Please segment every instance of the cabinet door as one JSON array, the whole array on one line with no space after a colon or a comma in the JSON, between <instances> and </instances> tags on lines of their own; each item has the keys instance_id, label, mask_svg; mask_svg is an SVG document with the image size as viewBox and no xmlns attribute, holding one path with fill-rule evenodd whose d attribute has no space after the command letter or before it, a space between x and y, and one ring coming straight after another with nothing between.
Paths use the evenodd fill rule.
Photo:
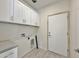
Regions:
<instances>
[{"instance_id":1,"label":"cabinet door","mask_svg":"<svg viewBox=\"0 0 79 59\"><path fill-rule=\"evenodd\" d=\"M14 48L12 49L0 54L0 58L17 58L17 48Z\"/></svg>"},{"instance_id":2,"label":"cabinet door","mask_svg":"<svg viewBox=\"0 0 79 59\"><path fill-rule=\"evenodd\" d=\"M20 39L15 41L15 42L18 46L18 57L20 57L24 56L27 52L29 52L31 48L30 45L30 41L26 38L20 38Z\"/></svg>"},{"instance_id":3,"label":"cabinet door","mask_svg":"<svg viewBox=\"0 0 79 59\"><path fill-rule=\"evenodd\" d=\"M33 10L31 10L31 24L35 26L38 26L39 24L39 15L37 14L38 13Z\"/></svg>"},{"instance_id":4,"label":"cabinet door","mask_svg":"<svg viewBox=\"0 0 79 59\"><path fill-rule=\"evenodd\" d=\"M35 25L35 14L33 10L31 8L30 11L30 23L31 25Z\"/></svg>"},{"instance_id":5,"label":"cabinet door","mask_svg":"<svg viewBox=\"0 0 79 59\"><path fill-rule=\"evenodd\" d=\"M39 26L40 22L40 17L38 13L36 13L36 26Z\"/></svg>"},{"instance_id":6,"label":"cabinet door","mask_svg":"<svg viewBox=\"0 0 79 59\"><path fill-rule=\"evenodd\" d=\"M24 8L25 12L25 14L26 24L30 25L30 17L31 13L30 12L30 8L27 6L25 6L25 10Z\"/></svg>"},{"instance_id":7,"label":"cabinet door","mask_svg":"<svg viewBox=\"0 0 79 59\"><path fill-rule=\"evenodd\" d=\"M6 58L17 58L18 57L17 54L17 48L12 48L14 49L10 50L11 51L7 53L9 53Z\"/></svg>"},{"instance_id":8,"label":"cabinet door","mask_svg":"<svg viewBox=\"0 0 79 59\"><path fill-rule=\"evenodd\" d=\"M9 22L13 20L13 1L15 0L0 0L0 21L2 21Z\"/></svg>"},{"instance_id":9,"label":"cabinet door","mask_svg":"<svg viewBox=\"0 0 79 59\"><path fill-rule=\"evenodd\" d=\"M17 0L15 0L14 5L14 21L17 23L22 23L23 15L23 7L21 2Z\"/></svg>"},{"instance_id":10,"label":"cabinet door","mask_svg":"<svg viewBox=\"0 0 79 59\"><path fill-rule=\"evenodd\" d=\"M38 22L39 18L37 13L35 11L35 25L38 26Z\"/></svg>"},{"instance_id":11,"label":"cabinet door","mask_svg":"<svg viewBox=\"0 0 79 59\"><path fill-rule=\"evenodd\" d=\"M27 18L28 14L28 7L27 9L26 5L23 4L22 6L24 7L22 7L23 11L23 16L22 23L25 24L29 24L28 21L30 19Z\"/></svg>"}]
</instances>

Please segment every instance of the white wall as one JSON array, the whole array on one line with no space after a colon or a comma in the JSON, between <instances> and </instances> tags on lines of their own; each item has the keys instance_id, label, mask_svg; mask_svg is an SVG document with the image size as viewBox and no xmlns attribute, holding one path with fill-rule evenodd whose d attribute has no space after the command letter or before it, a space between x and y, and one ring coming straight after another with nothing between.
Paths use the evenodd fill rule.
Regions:
<instances>
[{"instance_id":1,"label":"white wall","mask_svg":"<svg viewBox=\"0 0 79 59\"><path fill-rule=\"evenodd\" d=\"M18 56L21 57L31 49L32 48L28 49L30 48L26 48L30 45L27 44L24 44L24 42L21 42L25 40L25 41L28 41L27 38L25 38L21 37L22 32L23 33L26 33L26 37L27 36L31 34L36 35L37 33L38 28L30 26L19 25L15 24L1 23L0 24L0 41L6 40L10 40L14 42L15 42L15 44L22 45L25 45L26 46L25 49L24 49L24 48L19 49L20 51L19 53L18 51ZM23 51L25 50L26 49L26 50L27 51ZM17 42L18 43L16 43L16 42ZM26 42L26 43L27 43L28 42ZM19 44L19 43L20 43L21 44ZM24 39L24 40L23 40L23 39Z\"/></svg>"},{"instance_id":2,"label":"white wall","mask_svg":"<svg viewBox=\"0 0 79 59\"><path fill-rule=\"evenodd\" d=\"M60 1L54 4L47 6L44 8L40 10L39 11L41 19L40 23L40 27L38 37L39 35L38 40L39 38L39 44L40 48L45 49L47 49L47 19L48 15L49 15L61 12L66 11L70 10L69 9L69 0L64 0Z\"/></svg>"},{"instance_id":3,"label":"white wall","mask_svg":"<svg viewBox=\"0 0 79 59\"><path fill-rule=\"evenodd\" d=\"M76 51L75 53L75 49L79 48L79 0L71 0L71 3L70 8L71 6L70 11L71 11L70 14L71 18L70 16L71 20L70 18L71 22L71 57L79 57L79 55Z\"/></svg>"}]
</instances>

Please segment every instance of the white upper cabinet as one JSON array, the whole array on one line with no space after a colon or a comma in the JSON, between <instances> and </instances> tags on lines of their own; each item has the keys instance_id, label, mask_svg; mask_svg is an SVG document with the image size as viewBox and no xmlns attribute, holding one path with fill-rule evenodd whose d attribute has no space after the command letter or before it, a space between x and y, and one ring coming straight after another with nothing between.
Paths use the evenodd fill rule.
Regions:
<instances>
[{"instance_id":1,"label":"white upper cabinet","mask_svg":"<svg viewBox=\"0 0 79 59\"><path fill-rule=\"evenodd\" d=\"M41 26L39 25L40 23L40 17L38 13L36 13L36 26Z\"/></svg>"},{"instance_id":2,"label":"white upper cabinet","mask_svg":"<svg viewBox=\"0 0 79 59\"><path fill-rule=\"evenodd\" d=\"M30 12L30 8L26 6L25 11L26 20L26 24L30 24L31 19L30 21L30 14L31 16Z\"/></svg>"},{"instance_id":3,"label":"white upper cabinet","mask_svg":"<svg viewBox=\"0 0 79 59\"><path fill-rule=\"evenodd\" d=\"M30 22L30 10L29 12L30 9L26 6L24 5L23 9L23 13L24 17L23 15L24 18L23 23L30 25L31 25Z\"/></svg>"},{"instance_id":4,"label":"white upper cabinet","mask_svg":"<svg viewBox=\"0 0 79 59\"><path fill-rule=\"evenodd\" d=\"M35 21L35 25L38 26L39 26L39 16L37 12L34 13L35 15L34 14L35 18L34 17Z\"/></svg>"},{"instance_id":5,"label":"white upper cabinet","mask_svg":"<svg viewBox=\"0 0 79 59\"><path fill-rule=\"evenodd\" d=\"M30 18L31 22L30 20L31 25L35 25L35 15L34 11L30 9Z\"/></svg>"},{"instance_id":6,"label":"white upper cabinet","mask_svg":"<svg viewBox=\"0 0 79 59\"><path fill-rule=\"evenodd\" d=\"M37 12L31 9L30 12L31 10L31 17L30 15L31 19L31 23L32 25L39 26L39 16Z\"/></svg>"},{"instance_id":7,"label":"white upper cabinet","mask_svg":"<svg viewBox=\"0 0 79 59\"><path fill-rule=\"evenodd\" d=\"M38 23L39 18L37 12L36 12L32 9L25 5L21 2L17 0L15 0L14 5L14 19L16 23L18 23L30 25L38 26L38 25L39 21Z\"/></svg>"},{"instance_id":8,"label":"white upper cabinet","mask_svg":"<svg viewBox=\"0 0 79 59\"><path fill-rule=\"evenodd\" d=\"M30 9L30 8L26 6L25 11L26 23L26 24L30 24L31 19L30 14L31 16Z\"/></svg>"},{"instance_id":9,"label":"white upper cabinet","mask_svg":"<svg viewBox=\"0 0 79 59\"><path fill-rule=\"evenodd\" d=\"M13 21L13 0L0 0L0 21L10 22Z\"/></svg>"},{"instance_id":10,"label":"white upper cabinet","mask_svg":"<svg viewBox=\"0 0 79 59\"><path fill-rule=\"evenodd\" d=\"M16 23L22 23L23 17L23 6L21 2L17 0L14 0L14 19Z\"/></svg>"},{"instance_id":11,"label":"white upper cabinet","mask_svg":"<svg viewBox=\"0 0 79 59\"><path fill-rule=\"evenodd\" d=\"M18 0L0 0L0 23L1 21L4 22L8 22L15 23L28 25L39 26L38 24L39 22L38 23L39 18L38 13L36 11L29 7L24 4Z\"/></svg>"}]
</instances>

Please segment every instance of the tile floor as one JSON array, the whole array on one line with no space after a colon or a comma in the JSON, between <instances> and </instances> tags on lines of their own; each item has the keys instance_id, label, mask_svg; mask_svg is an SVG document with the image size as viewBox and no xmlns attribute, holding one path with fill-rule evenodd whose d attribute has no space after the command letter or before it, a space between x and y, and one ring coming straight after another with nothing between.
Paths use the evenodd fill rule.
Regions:
<instances>
[{"instance_id":1,"label":"tile floor","mask_svg":"<svg viewBox=\"0 0 79 59\"><path fill-rule=\"evenodd\" d=\"M33 49L32 51L26 54L23 58L66 58L60 55L58 55L52 52L41 49Z\"/></svg>"}]
</instances>

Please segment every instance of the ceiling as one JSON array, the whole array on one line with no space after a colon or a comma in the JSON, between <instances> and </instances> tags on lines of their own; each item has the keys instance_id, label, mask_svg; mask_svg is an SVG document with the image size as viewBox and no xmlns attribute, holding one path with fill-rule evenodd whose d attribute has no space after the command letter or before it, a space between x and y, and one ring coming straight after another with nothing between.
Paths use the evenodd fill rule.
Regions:
<instances>
[{"instance_id":1,"label":"ceiling","mask_svg":"<svg viewBox=\"0 0 79 59\"><path fill-rule=\"evenodd\" d=\"M37 0L37 2L35 3L32 2L32 0L24 0L24 1L34 8L38 10L42 8L48 6L46 5L52 4L59 1L61 0Z\"/></svg>"}]
</instances>

